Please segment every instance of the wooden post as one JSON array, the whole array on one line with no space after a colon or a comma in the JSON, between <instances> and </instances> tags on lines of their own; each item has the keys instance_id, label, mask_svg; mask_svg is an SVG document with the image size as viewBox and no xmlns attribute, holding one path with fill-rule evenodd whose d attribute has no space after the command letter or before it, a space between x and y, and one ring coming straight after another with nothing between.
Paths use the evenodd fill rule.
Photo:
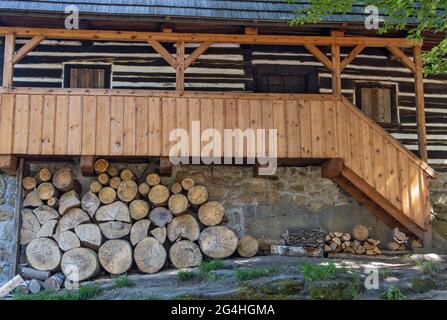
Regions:
<instances>
[{"instance_id":1,"label":"wooden post","mask_svg":"<svg viewBox=\"0 0 447 320\"><path fill-rule=\"evenodd\" d=\"M19 165L17 170L16 185L16 193L14 209L14 229L13 234L11 254L10 261L10 271L9 278L12 279L16 276L17 272L17 268L20 258L20 244L19 246L20 239L21 219L22 195L22 189L21 185L23 176L24 168L24 160L20 159Z\"/></svg>"},{"instance_id":2,"label":"wooden post","mask_svg":"<svg viewBox=\"0 0 447 320\"><path fill-rule=\"evenodd\" d=\"M176 57L177 61L176 68L176 90L181 93L185 92L184 91L184 84L185 62L185 42L183 41L178 41L176 44L177 50Z\"/></svg>"},{"instance_id":3,"label":"wooden post","mask_svg":"<svg viewBox=\"0 0 447 320\"><path fill-rule=\"evenodd\" d=\"M337 96L341 96L342 91L341 78L341 74L340 53L340 46L338 45L333 44L331 47L332 65L333 66L332 73L332 93Z\"/></svg>"},{"instance_id":4,"label":"wooden post","mask_svg":"<svg viewBox=\"0 0 447 320\"><path fill-rule=\"evenodd\" d=\"M8 88L12 87L13 81L13 69L14 67L13 62L15 50L15 35L11 34L5 36L4 62L3 73L3 81L2 86Z\"/></svg>"},{"instance_id":5,"label":"wooden post","mask_svg":"<svg viewBox=\"0 0 447 320\"><path fill-rule=\"evenodd\" d=\"M416 107L417 127L418 139L419 155L422 160L426 162L428 161L427 143L426 130L425 107L424 97L423 76L422 64L421 57L422 46L423 45L419 44L414 47L413 52L413 56L415 67L415 85Z\"/></svg>"}]
</instances>

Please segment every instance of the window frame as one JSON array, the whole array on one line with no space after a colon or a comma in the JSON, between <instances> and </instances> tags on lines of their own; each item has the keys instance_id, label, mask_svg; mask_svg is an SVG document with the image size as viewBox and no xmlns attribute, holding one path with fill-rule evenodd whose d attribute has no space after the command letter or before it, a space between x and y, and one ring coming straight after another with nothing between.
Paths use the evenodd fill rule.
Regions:
<instances>
[{"instance_id":1,"label":"window frame","mask_svg":"<svg viewBox=\"0 0 447 320\"><path fill-rule=\"evenodd\" d=\"M398 111L398 83L388 83L373 81L355 81L353 85L354 85L354 104L357 108L363 112L362 107L361 88L371 88L390 89L390 95L391 103L390 107L391 115L391 123L375 121L375 119L371 119L383 127L393 128L394 127L401 127Z\"/></svg>"},{"instance_id":2,"label":"window frame","mask_svg":"<svg viewBox=\"0 0 447 320\"><path fill-rule=\"evenodd\" d=\"M64 65L63 82L64 88L70 88L71 83L70 82L70 75L71 69L100 69L104 70L104 89L111 89L112 68L112 64L92 64L72 63L66 63ZM87 89L100 89L98 88L84 88ZM78 88L81 89L83 88Z\"/></svg>"}]
</instances>

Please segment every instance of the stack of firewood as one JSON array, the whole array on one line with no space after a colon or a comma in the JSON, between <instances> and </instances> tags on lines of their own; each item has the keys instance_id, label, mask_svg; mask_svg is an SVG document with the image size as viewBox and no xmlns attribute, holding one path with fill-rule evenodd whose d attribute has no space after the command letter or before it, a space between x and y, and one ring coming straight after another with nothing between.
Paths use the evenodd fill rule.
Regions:
<instances>
[{"instance_id":1,"label":"stack of firewood","mask_svg":"<svg viewBox=\"0 0 447 320\"><path fill-rule=\"evenodd\" d=\"M398 229L400 228L393 228L392 233L393 241L389 242L387 245L387 249L390 251L405 251L410 248L409 243L409 237L403 232Z\"/></svg>"},{"instance_id":2,"label":"stack of firewood","mask_svg":"<svg viewBox=\"0 0 447 320\"><path fill-rule=\"evenodd\" d=\"M325 236L325 241L323 245L323 249L325 253L345 253L361 255L365 254L368 255L377 255L382 253L378 246L380 245L380 241L375 239L369 238L369 232L368 228L362 225L358 225L353 229L352 233L330 232Z\"/></svg>"},{"instance_id":3,"label":"stack of firewood","mask_svg":"<svg viewBox=\"0 0 447 320\"><path fill-rule=\"evenodd\" d=\"M145 173L139 180L129 168L121 169L103 159L95 162L96 179L90 184L89 191L82 195L80 184L73 178L71 171L67 168L60 169L52 175L49 169L41 169L34 178L30 176L23 179L22 184L26 194L23 204L21 236L20 243L26 247L27 267L37 271L62 272L68 281L81 281L93 278L101 273L120 274L127 272L135 266L137 271L145 273L154 273L166 266L181 268L197 266L202 262L203 254L212 258L225 258L230 256L237 250L240 256L251 257L258 252L258 241L252 237L247 236L239 240L234 232L223 224L224 218L224 207L217 201L208 201L208 191L204 186L198 185L190 178L168 185L161 184L161 177L155 172Z\"/></svg>"}]
</instances>

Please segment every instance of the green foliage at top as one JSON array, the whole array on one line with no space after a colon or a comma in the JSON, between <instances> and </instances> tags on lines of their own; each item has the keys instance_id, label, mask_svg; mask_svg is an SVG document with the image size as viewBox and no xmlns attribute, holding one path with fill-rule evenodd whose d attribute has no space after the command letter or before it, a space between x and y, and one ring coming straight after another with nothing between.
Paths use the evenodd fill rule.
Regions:
<instances>
[{"instance_id":1,"label":"green foliage at top","mask_svg":"<svg viewBox=\"0 0 447 320\"><path fill-rule=\"evenodd\" d=\"M333 278L338 274L343 273L347 273L346 267L337 268L332 261L326 265L322 265L314 264L307 262L303 262L299 267L299 269L306 281L312 282L313 281L318 281L327 280Z\"/></svg>"},{"instance_id":2,"label":"green foliage at top","mask_svg":"<svg viewBox=\"0 0 447 320\"><path fill-rule=\"evenodd\" d=\"M352 12L353 5L361 5L366 6L371 4L376 6L379 10L380 18L385 18L378 31L379 35L395 30L408 30L408 38L417 39L422 39L424 33L434 34L435 33L443 35L444 39L436 46L431 50L423 54L424 68L425 75L438 74L447 74L447 39L445 35L447 28L447 0L377 0L373 1L357 0L309 0L309 5L303 9L295 11L296 17L289 23L296 25L321 22L326 17L335 14L346 14ZM286 0L290 3L296 2L296 0Z\"/></svg>"}]
</instances>

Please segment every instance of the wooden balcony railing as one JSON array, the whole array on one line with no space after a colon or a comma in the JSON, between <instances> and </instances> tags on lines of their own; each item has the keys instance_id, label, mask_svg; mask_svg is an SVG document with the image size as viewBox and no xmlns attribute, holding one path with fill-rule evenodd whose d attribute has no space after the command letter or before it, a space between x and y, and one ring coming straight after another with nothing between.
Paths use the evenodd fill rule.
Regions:
<instances>
[{"instance_id":1,"label":"wooden balcony railing","mask_svg":"<svg viewBox=\"0 0 447 320\"><path fill-rule=\"evenodd\" d=\"M91 156L168 156L173 142L168 141L171 130L181 128L191 133L191 121L200 120L202 129L215 128L221 132L225 129L278 129L277 158L308 159L340 159L343 163L339 171L330 177L382 219L397 222L420 237L429 229L428 177L436 175L429 166L410 152L379 126L362 113L344 98L328 95L308 95L190 92L182 94L174 92L155 91L56 89L0 89L0 155Z\"/></svg>"}]
</instances>

